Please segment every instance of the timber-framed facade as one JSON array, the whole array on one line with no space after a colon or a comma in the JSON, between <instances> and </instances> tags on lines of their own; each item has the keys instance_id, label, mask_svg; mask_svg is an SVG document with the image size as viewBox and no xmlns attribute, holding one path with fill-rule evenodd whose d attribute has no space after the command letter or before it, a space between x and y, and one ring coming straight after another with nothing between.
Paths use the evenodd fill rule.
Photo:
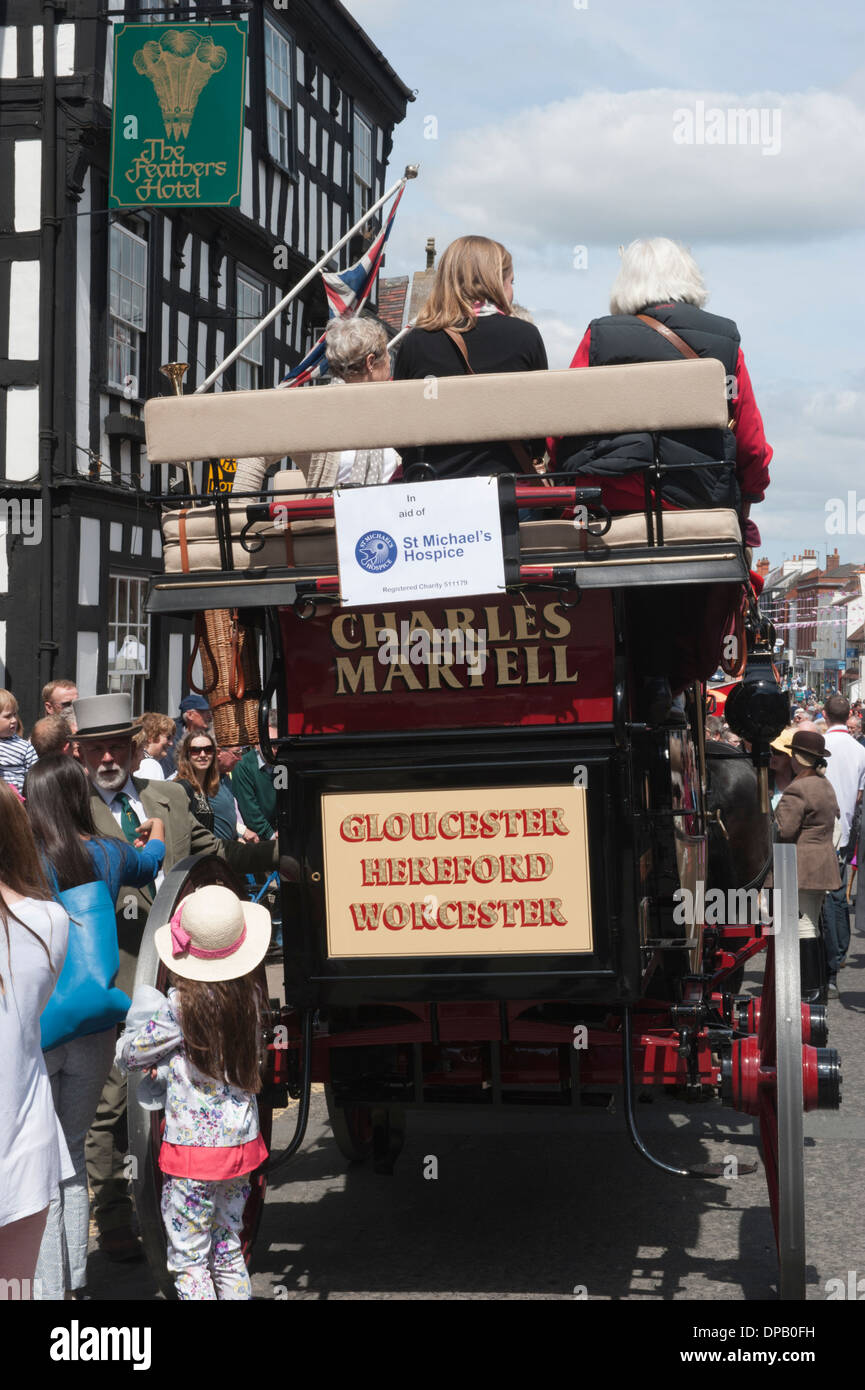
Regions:
<instances>
[{"instance_id":1,"label":"timber-framed facade","mask_svg":"<svg viewBox=\"0 0 865 1390\"><path fill-rule=\"evenodd\" d=\"M174 481L147 462L141 414L145 399L172 389L158 370L165 361L189 362L184 388L192 389L383 192L394 126L403 119L412 94L339 0L212 0L166 5L164 0L6 0L0 67L0 683L16 691L27 728L40 713L39 688L52 677L73 676L82 695L123 688L132 690L135 708L177 711L192 642L190 625L175 618L148 618L141 608L148 578L162 567L158 515L149 499ZM107 211L114 25L122 21L176 22L240 17L249 25L241 203L237 209ZM319 277L223 376L224 389L271 387L301 358L327 318ZM361 255L365 241L356 237L342 257Z\"/></svg>"}]
</instances>

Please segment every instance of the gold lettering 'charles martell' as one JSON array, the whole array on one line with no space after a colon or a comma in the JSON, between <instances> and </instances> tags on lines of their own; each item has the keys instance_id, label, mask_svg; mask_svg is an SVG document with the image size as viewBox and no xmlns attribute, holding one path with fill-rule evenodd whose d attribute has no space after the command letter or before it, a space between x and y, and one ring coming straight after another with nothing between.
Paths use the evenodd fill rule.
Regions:
<instances>
[{"instance_id":1,"label":"gold lettering 'charles martell'","mask_svg":"<svg viewBox=\"0 0 865 1390\"><path fill-rule=\"evenodd\" d=\"M331 639L334 649L335 695L366 695L398 691L455 690L577 684L580 671L571 668L576 656L567 644L572 625L557 601L538 608L526 603L503 606L445 608L435 618L426 610L412 610L407 619L393 611L336 614L331 623ZM394 631L407 621L409 633L423 629L431 636L441 630L484 636L487 658L485 670L471 664L458 666L442 663L413 664L404 660L388 663L380 660L382 630Z\"/></svg>"}]
</instances>

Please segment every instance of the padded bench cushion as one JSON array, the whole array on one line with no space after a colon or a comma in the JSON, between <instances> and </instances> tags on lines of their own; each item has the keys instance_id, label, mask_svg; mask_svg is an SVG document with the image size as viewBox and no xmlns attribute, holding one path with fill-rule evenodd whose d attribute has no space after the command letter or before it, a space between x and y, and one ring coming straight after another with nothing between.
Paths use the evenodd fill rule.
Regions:
<instances>
[{"instance_id":1,"label":"padded bench cushion","mask_svg":"<svg viewBox=\"0 0 865 1390\"><path fill-rule=\"evenodd\" d=\"M238 538L247 518L244 504L230 508L234 568L326 566L336 574L337 562L333 520L293 522L290 527L277 527L274 522L257 524L250 532L264 540L263 548L251 555L242 548ZM609 532L603 536L591 535L562 520L536 521L520 524L521 556L529 563L534 555L556 551L599 561L651 544L644 513L615 516ZM168 512L163 519L165 573L219 571L221 566L214 507L203 507L185 511L185 557L180 538L181 512ZM738 516L730 509L666 511L663 518L664 542L668 552L678 547L705 544L741 544ZM283 471L274 478L276 491L303 489L303 475L296 471Z\"/></svg>"},{"instance_id":2,"label":"padded bench cushion","mask_svg":"<svg viewBox=\"0 0 865 1390\"><path fill-rule=\"evenodd\" d=\"M725 428L728 416L723 364L713 358L631 364L575 370L485 374L439 378L432 398L427 381L404 381L296 389L228 392L151 399L145 406L147 453L151 464L184 462L187 458L271 456L321 451L391 446L395 448L567 435Z\"/></svg>"},{"instance_id":3,"label":"padded bench cushion","mask_svg":"<svg viewBox=\"0 0 865 1390\"><path fill-rule=\"evenodd\" d=\"M253 536L265 543L252 554L243 548L239 539L247 520L247 502L229 506L234 568L302 566L336 562L332 536L334 525L332 520L294 521L287 527L272 522L255 523L247 534L248 541ZM217 535L216 508L213 504L199 507L165 511L162 518L164 564L166 573L221 570L222 565ZM278 492L302 492L307 480L299 470L282 470L274 477L274 490ZM327 541L326 547L309 543L316 539Z\"/></svg>"},{"instance_id":4,"label":"padded bench cushion","mask_svg":"<svg viewBox=\"0 0 865 1390\"><path fill-rule=\"evenodd\" d=\"M584 549L596 556L626 548L646 546L652 544L644 512L613 517L610 530L603 537L583 532L571 522L560 520L545 520L523 523L520 527L521 552L525 558L535 551ZM663 535L665 545L742 543L737 514L733 510L721 509L695 510L663 511Z\"/></svg>"}]
</instances>

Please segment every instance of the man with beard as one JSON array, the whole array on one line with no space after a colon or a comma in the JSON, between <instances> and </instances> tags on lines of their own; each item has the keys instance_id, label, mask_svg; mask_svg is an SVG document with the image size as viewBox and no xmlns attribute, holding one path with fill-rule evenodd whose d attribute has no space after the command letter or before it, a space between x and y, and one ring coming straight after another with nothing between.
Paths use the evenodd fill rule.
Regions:
<instances>
[{"instance_id":1,"label":"man with beard","mask_svg":"<svg viewBox=\"0 0 865 1390\"><path fill-rule=\"evenodd\" d=\"M268 873L277 863L276 841L264 845L219 841L193 817L184 788L167 781L145 781L130 774L135 728L132 720L131 697L127 694L93 696L75 702L75 715L80 756L92 786L90 805L97 834L135 841L140 823L157 816L165 825L165 871L190 854L215 853L240 875ZM86 1146L88 1175L94 1196L93 1215L99 1229L101 1250L112 1260L140 1259L142 1249L131 1228L132 1208L123 1161L128 1150L125 1079L114 1067L108 1078ZM138 953L150 906L163 877L161 873L149 889L120 888L116 914L120 960L117 985L132 995Z\"/></svg>"}]
</instances>

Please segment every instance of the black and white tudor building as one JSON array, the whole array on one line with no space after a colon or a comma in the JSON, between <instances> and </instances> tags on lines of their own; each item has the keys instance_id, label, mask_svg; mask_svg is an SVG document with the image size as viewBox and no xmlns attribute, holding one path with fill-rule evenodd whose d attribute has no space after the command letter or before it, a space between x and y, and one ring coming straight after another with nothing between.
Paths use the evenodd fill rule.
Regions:
<instances>
[{"instance_id":1,"label":"black and white tudor building","mask_svg":"<svg viewBox=\"0 0 865 1390\"><path fill-rule=\"evenodd\" d=\"M141 413L145 398L171 390L158 367L175 360L191 364L183 387L190 391L383 192L393 127L404 118L411 93L339 0L205 0L0 0L0 270L0 683L15 690L27 728L39 712L39 687L52 677L75 677L81 695L129 688L136 708L175 712L184 684L192 631L181 620L149 618L144 606L148 577L162 567L157 512L147 499L173 482L147 462ZM244 18L248 24L248 61L241 207L235 210L107 212L114 26L115 22ZM224 389L273 387L302 356L327 317L318 277L288 314L280 316L223 377ZM343 265L363 252L359 238L343 252Z\"/></svg>"}]
</instances>

